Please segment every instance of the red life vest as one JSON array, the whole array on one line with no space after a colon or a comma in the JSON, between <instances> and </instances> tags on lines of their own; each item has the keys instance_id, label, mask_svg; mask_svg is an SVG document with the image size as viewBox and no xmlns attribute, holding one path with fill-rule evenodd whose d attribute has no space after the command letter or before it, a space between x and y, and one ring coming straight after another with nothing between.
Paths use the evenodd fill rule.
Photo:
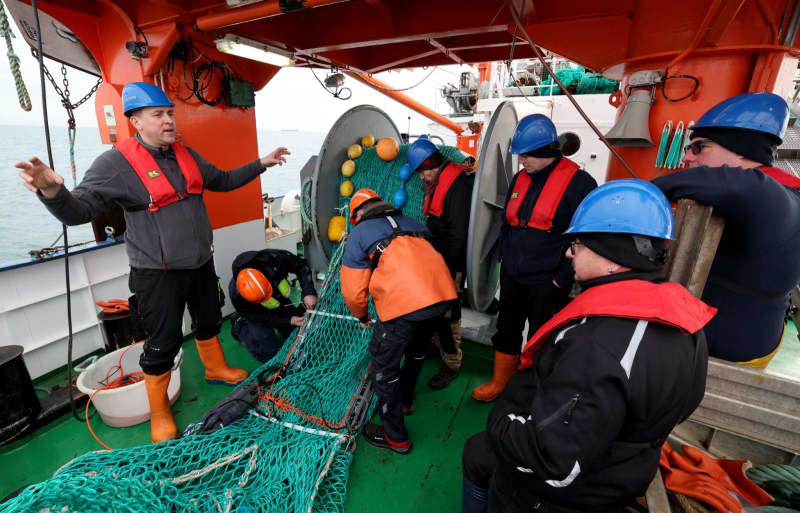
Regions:
<instances>
[{"instance_id":1,"label":"red life vest","mask_svg":"<svg viewBox=\"0 0 800 513\"><path fill-rule=\"evenodd\" d=\"M433 194L427 192L424 204L423 211L425 215L432 215L439 218L443 212L443 202L451 186L460 175L468 167L451 162L439 172L436 185Z\"/></svg>"},{"instance_id":2,"label":"red life vest","mask_svg":"<svg viewBox=\"0 0 800 513\"><path fill-rule=\"evenodd\" d=\"M552 226L552 222L557 209L572 178L578 170L580 166L563 156L559 163L551 172L533 208L527 224L528 227L543 230L549 230ZM506 218L510 226L521 227L518 213L528 192L532 180L528 172L522 171L517 174L513 190L505 210Z\"/></svg>"},{"instance_id":3,"label":"red life vest","mask_svg":"<svg viewBox=\"0 0 800 513\"><path fill-rule=\"evenodd\" d=\"M177 192L161 170L150 152L134 136L116 144L116 147L133 168L147 190L150 197L150 203L147 209L151 213L174 202L184 199L190 195L200 195L203 190L203 179L196 162L187 149L178 142L172 144L178 165L187 183L186 191Z\"/></svg>"},{"instance_id":4,"label":"red life vest","mask_svg":"<svg viewBox=\"0 0 800 513\"><path fill-rule=\"evenodd\" d=\"M658 284L641 280L626 280L592 287L581 294L536 331L523 348L519 368L524 369L533 364L532 357L549 338L554 331L574 320L586 317L620 317L651 321L675 327L692 334L698 331L709 322L717 310L691 295L683 286L675 282L667 282Z\"/></svg>"},{"instance_id":5,"label":"red life vest","mask_svg":"<svg viewBox=\"0 0 800 513\"><path fill-rule=\"evenodd\" d=\"M797 189L800 188L800 178L797 177L779 168L771 166L763 166L756 169L760 169L763 173L772 178L782 185Z\"/></svg>"}]
</instances>

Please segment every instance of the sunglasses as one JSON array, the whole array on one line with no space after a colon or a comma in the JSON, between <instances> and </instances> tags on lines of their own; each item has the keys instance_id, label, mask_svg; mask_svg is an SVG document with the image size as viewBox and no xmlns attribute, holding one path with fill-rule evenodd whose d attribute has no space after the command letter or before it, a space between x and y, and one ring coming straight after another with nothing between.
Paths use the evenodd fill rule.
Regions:
<instances>
[{"instance_id":1,"label":"sunglasses","mask_svg":"<svg viewBox=\"0 0 800 513\"><path fill-rule=\"evenodd\" d=\"M685 146L685 151L687 154L690 150L693 155L699 155L703 150L711 141L709 140L699 140Z\"/></svg>"},{"instance_id":2,"label":"sunglasses","mask_svg":"<svg viewBox=\"0 0 800 513\"><path fill-rule=\"evenodd\" d=\"M584 244L576 240L572 240L569 244L571 252L573 256L576 255L576 246L583 245L585 245Z\"/></svg>"}]
</instances>

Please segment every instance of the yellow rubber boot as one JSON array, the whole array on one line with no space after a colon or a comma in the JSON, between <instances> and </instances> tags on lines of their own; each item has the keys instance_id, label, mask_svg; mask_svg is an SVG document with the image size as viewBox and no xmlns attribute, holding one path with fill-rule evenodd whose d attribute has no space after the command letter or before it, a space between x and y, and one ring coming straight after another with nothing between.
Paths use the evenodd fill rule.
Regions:
<instances>
[{"instance_id":1,"label":"yellow rubber boot","mask_svg":"<svg viewBox=\"0 0 800 513\"><path fill-rule=\"evenodd\" d=\"M472 394L473 399L482 402L490 402L495 400L504 389L506 385L516 370L518 359L518 355L511 355L496 351L494 353L494 370L492 379L488 382L473 389Z\"/></svg>"},{"instance_id":2,"label":"yellow rubber boot","mask_svg":"<svg viewBox=\"0 0 800 513\"><path fill-rule=\"evenodd\" d=\"M172 414L167 392L168 386L170 381L171 371L168 371L160 375L144 375L146 389L151 412L150 424L151 434L151 442L157 443L177 438L179 433Z\"/></svg>"},{"instance_id":3,"label":"yellow rubber boot","mask_svg":"<svg viewBox=\"0 0 800 513\"><path fill-rule=\"evenodd\" d=\"M218 337L204 340L196 339L196 343L199 356L205 368L205 378L208 383L218 383L230 385L236 385L248 377L249 373L243 369L233 368L227 365Z\"/></svg>"}]
</instances>

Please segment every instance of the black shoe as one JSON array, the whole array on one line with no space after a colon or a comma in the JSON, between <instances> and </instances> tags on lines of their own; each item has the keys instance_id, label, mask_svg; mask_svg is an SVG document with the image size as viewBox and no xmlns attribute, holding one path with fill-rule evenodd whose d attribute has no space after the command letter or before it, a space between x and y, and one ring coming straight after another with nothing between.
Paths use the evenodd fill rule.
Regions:
<instances>
[{"instance_id":1,"label":"black shoe","mask_svg":"<svg viewBox=\"0 0 800 513\"><path fill-rule=\"evenodd\" d=\"M388 449L400 454L407 454L412 450L412 445L410 441L400 442L389 442L386 438L383 426L371 423L367 423L361 432L367 442L372 445L379 448Z\"/></svg>"},{"instance_id":2,"label":"black shoe","mask_svg":"<svg viewBox=\"0 0 800 513\"><path fill-rule=\"evenodd\" d=\"M442 364L437 374L430 379L428 383L429 388L437 391L446 387L458 376L459 372L458 370L453 370L446 365Z\"/></svg>"}]
</instances>

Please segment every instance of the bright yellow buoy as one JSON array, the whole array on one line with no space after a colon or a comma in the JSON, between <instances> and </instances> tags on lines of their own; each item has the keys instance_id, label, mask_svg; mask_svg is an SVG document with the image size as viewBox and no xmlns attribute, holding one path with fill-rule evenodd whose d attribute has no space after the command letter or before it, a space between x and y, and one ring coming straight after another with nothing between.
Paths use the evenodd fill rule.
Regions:
<instances>
[{"instance_id":1,"label":"bright yellow buoy","mask_svg":"<svg viewBox=\"0 0 800 513\"><path fill-rule=\"evenodd\" d=\"M341 171L342 175L346 177L350 177L354 175L355 171L355 164L353 160L346 160L341 167Z\"/></svg>"},{"instance_id":2,"label":"bright yellow buoy","mask_svg":"<svg viewBox=\"0 0 800 513\"><path fill-rule=\"evenodd\" d=\"M352 144L354 145L349 146L347 150L348 157L351 159L355 159L361 156L362 152L362 148L361 146L357 144Z\"/></svg>"},{"instance_id":3,"label":"bright yellow buoy","mask_svg":"<svg viewBox=\"0 0 800 513\"><path fill-rule=\"evenodd\" d=\"M345 197L349 197L353 194L354 190L354 186L352 182L348 180L346 180L340 184L340 192L341 196Z\"/></svg>"},{"instance_id":4,"label":"bright yellow buoy","mask_svg":"<svg viewBox=\"0 0 800 513\"><path fill-rule=\"evenodd\" d=\"M387 137L379 140L377 144L377 151L378 155L382 160L386 161L390 161L397 157L399 150L399 143L393 138Z\"/></svg>"},{"instance_id":5,"label":"bright yellow buoy","mask_svg":"<svg viewBox=\"0 0 800 513\"><path fill-rule=\"evenodd\" d=\"M373 135L371 134L367 134L362 137L361 141L361 145L365 148L371 148L375 143L375 139Z\"/></svg>"},{"instance_id":6,"label":"bright yellow buoy","mask_svg":"<svg viewBox=\"0 0 800 513\"><path fill-rule=\"evenodd\" d=\"M328 230L328 237L331 242L338 242L342 237L345 231L346 225L346 218L343 216L335 216L330 219Z\"/></svg>"}]
</instances>

